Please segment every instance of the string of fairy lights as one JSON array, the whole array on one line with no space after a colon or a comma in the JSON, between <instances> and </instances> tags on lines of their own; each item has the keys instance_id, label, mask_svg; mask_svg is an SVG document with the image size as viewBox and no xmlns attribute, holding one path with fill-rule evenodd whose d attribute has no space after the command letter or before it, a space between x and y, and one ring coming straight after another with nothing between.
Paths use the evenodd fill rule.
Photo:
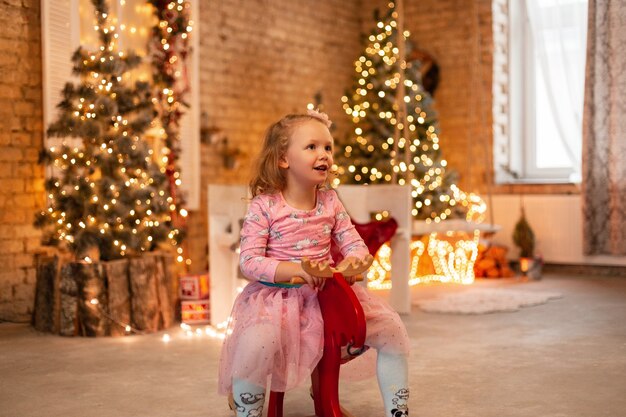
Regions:
<instances>
[{"instance_id":1,"label":"string of fairy lights","mask_svg":"<svg viewBox=\"0 0 626 417\"><path fill-rule=\"evenodd\" d=\"M152 78L155 85L156 96L161 124L160 132L164 139L163 145L161 150L163 163L169 180L170 192L174 200L173 217L174 223L186 228L187 211L183 208L184 200L179 190L182 183L179 164L181 119L184 113L184 102L190 89L186 69L186 64L190 49L189 39L194 24L191 18L191 7L188 1L182 0L150 0L154 14L158 21L152 29L152 37L149 43L149 48L153 71ZM182 247L177 247L177 260L189 266L192 261L184 255Z\"/></svg>"},{"instance_id":2,"label":"string of fairy lights","mask_svg":"<svg viewBox=\"0 0 626 417\"><path fill-rule=\"evenodd\" d=\"M215 326L207 325L194 326L182 322L179 326L186 338L207 336L211 338L224 340L226 336L232 332L229 326L231 318ZM97 298L93 298L88 302L100 315L124 330L127 335L133 334L140 335L150 334L137 328L130 324L119 320L110 314L105 307L104 309ZM161 336L161 340L165 343L169 343L173 340L171 332L164 332Z\"/></svg>"}]
</instances>

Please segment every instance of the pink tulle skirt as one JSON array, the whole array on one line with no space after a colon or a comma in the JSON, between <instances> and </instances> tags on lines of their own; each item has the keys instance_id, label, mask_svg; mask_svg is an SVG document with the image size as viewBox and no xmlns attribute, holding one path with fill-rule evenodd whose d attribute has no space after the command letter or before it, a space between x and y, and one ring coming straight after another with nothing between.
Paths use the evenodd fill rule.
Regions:
<instances>
[{"instance_id":1,"label":"pink tulle skirt","mask_svg":"<svg viewBox=\"0 0 626 417\"><path fill-rule=\"evenodd\" d=\"M323 353L323 324L316 291L305 285L298 288L269 287L256 281L246 286L234 303L226 338L223 344L219 366L218 389L220 394L226 395L231 392L233 379L239 379L277 391L285 392L308 380ZM389 353L408 354L409 342L405 327L397 314L382 300L370 294L362 286L354 285L353 289L363 307L367 324L366 344L373 348L360 357L341 367L341 376L355 379L371 376L375 371L375 351L381 350Z\"/></svg>"}]
</instances>

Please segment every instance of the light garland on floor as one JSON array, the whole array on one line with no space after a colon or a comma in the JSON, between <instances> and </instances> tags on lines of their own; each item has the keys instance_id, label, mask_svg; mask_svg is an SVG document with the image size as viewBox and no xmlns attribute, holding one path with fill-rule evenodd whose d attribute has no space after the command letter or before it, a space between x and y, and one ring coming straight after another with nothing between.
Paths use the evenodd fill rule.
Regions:
<instances>
[{"instance_id":1,"label":"light garland on floor","mask_svg":"<svg viewBox=\"0 0 626 417\"><path fill-rule=\"evenodd\" d=\"M131 326L130 323L124 323L118 320L109 314L101 305L97 298L92 298L89 302L97 309L98 313L113 323L123 328L124 328L126 334L146 334L148 333L138 329Z\"/></svg>"},{"instance_id":2,"label":"light garland on floor","mask_svg":"<svg viewBox=\"0 0 626 417\"><path fill-rule=\"evenodd\" d=\"M186 323L181 323L179 327L182 329L186 337L201 337L206 336L222 340L233 331L227 327L233 319L229 317L227 320L214 326L210 325L201 325L195 328ZM88 302L96 308L98 313L103 317L107 319L111 322L125 329L126 335L136 334L141 335L151 334L149 332L145 332L134 327L129 323L125 323L110 315L101 305L97 298L93 298ZM172 341L172 336L169 332L162 335L161 339L164 343L168 343Z\"/></svg>"},{"instance_id":3,"label":"light garland on floor","mask_svg":"<svg viewBox=\"0 0 626 417\"><path fill-rule=\"evenodd\" d=\"M180 326L187 338L196 338L208 336L209 338L224 340L226 336L232 332L232 330L228 328L229 323L231 319L229 319L215 326L207 325L195 327L195 328L190 325L185 323L181 323ZM168 343L172 341L172 337L169 333L165 333L161 338L164 343Z\"/></svg>"}]
</instances>

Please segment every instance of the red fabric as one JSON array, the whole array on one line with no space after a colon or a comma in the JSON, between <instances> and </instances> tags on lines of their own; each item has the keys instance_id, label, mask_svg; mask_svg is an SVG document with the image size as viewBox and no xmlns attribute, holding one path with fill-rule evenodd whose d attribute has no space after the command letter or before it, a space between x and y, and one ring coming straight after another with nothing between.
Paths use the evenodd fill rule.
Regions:
<instances>
[{"instance_id":1,"label":"red fabric","mask_svg":"<svg viewBox=\"0 0 626 417\"><path fill-rule=\"evenodd\" d=\"M398 225L396 219L390 218L382 221L374 221L364 224L360 224L353 221L352 222L355 228L365 243L371 255L375 256L379 248L393 237L397 229ZM336 264L340 262L343 258L343 257L334 241L331 245L331 255Z\"/></svg>"}]
</instances>

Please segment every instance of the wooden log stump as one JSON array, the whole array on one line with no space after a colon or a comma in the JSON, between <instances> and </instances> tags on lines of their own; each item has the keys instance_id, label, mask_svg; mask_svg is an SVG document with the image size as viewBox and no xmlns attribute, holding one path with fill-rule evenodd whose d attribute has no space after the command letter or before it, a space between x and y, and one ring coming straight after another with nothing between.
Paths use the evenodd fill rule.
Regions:
<instances>
[{"instance_id":1,"label":"wooden log stump","mask_svg":"<svg viewBox=\"0 0 626 417\"><path fill-rule=\"evenodd\" d=\"M37 264L37 279L35 303L32 324L37 330L69 336L81 335L85 336L126 335L125 325L130 324L136 329L148 332L152 332L172 326L176 317L177 283L172 255L168 253L148 253L138 258L92 263L82 262L72 262L65 258L57 256L42 257Z\"/></svg>"},{"instance_id":2,"label":"wooden log stump","mask_svg":"<svg viewBox=\"0 0 626 417\"><path fill-rule=\"evenodd\" d=\"M132 320L134 328L145 331L153 332L158 330L160 321L158 292L157 288L158 282L156 277L157 261L157 257L153 256L143 256L140 258L134 258L130 259L129 272L130 279L131 299Z\"/></svg>"},{"instance_id":3,"label":"wooden log stump","mask_svg":"<svg viewBox=\"0 0 626 417\"><path fill-rule=\"evenodd\" d=\"M65 336L74 336L78 333L77 318L78 288L75 278L75 263L69 263L62 266L60 272L60 281L59 285L60 295L60 307L59 330L59 334Z\"/></svg>"},{"instance_id":4,"label":"wooden log stump","mask_svg":"<svg viewBox=\"0 0 626 417\"><path fill-rule=\"evenodd\" d=\"M36 330L44 332L55 332L56 327L55 323L58 310L56 306L57 297L56 288L58 287L57 282L57 270L59 262L58 257L45 256L37 259L37 269L36 290L34 307L32 319L32 325Z\"/></svg>"},{"instance_id":5,"label":"wooden log stump","mask_svg":"<svg viewBox=\"0 0 626 417\"><path fill-rule=\"evenodd\" d=\"M104 272L108 293L108 311L112 321L109 325L109 332L111 336L122 336L126 334L125 325L131 324L131 298L129 278L129 263L128 259L122 259L108 262L103 262Z\"/></svg>"},{"instance_id":6,"label":"wooden log stump","mask_svg":"<svg viewBox=\"0 0 626 417\"><path fill-rule=\"evenodd\" d=\"M106 336L108 328L108 320L101 310L108 305L103 269L100 263L77 262L72 264L74 266L75 278L78 288L78 315L79 331L80 335L92 337L99 336Z\"/></svg>"},{"instance_id":7,"label":"wooden log stump","mask_svg":"<svg viewBox=\"0 0 626 417\"><path fill-rule=\"evenodd\" d=\"M180 274L184 273L184 269L177 264L176 265L175 257L173 254L165 252L163 256L164 273L166 277L167 289L169 296L172 319L172 325L181 318L180 313L179 282L178 278Z\"/></svg>"},{"instance_id":8,"label":"wooden log stump","mask_svg":"<svg viewBox=\"0 0 626 417\"><path fill-rule=\"evenodd\" d=\"M155 254L155 272L157 284L157 293L158 297L161 328L169 328L173 324L174 316L173 299L171 298L170 289L172 286L171 266L172 257L169 257L164 254Z\"/></svg>"}]
</instances>

